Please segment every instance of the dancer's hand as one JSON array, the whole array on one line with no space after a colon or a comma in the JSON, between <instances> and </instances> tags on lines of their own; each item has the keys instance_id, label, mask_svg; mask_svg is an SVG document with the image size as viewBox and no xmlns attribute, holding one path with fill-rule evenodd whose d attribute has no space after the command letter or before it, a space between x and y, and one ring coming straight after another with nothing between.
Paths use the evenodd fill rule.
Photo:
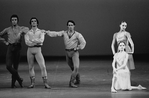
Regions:
<instances>
[{"instance_id":1,"label":"dancer's hand","mask_svg":"<svg viewBox=\"0 0 149 98\"><path fill-rule=\"evenodd\" d=\"M75 50L73 51L78 51L80 49L77 47L73 49Z\"/></svg>"},{"instance_id":2,"label":"dancer's hand","mask_svg":"<svg viewBox=\"0 0 149 98\"><path fill-rule=\"evenodd\" d=\"M116 74L116 70L113 70L113 74Z\"/></svg>"},{"instance_id":3,"label":"dancer's hand","mask_svg":"<svg viewBox=\"0 0 149 98\"><path fill-rule=\"evenodd\" d=\"M133 54L133 52L126 52L129 54Z\"/></svg>"},{"instance_id":4,"label":"dancer's hand","mask_svg":"<svg viewBox=\"0 0 149 98\"><path fill-rule=\"evenodd\" d=\"M6 44L4 45L8 45L10 44L6 41L2 41Z\"/></svg>"}]
</instances>

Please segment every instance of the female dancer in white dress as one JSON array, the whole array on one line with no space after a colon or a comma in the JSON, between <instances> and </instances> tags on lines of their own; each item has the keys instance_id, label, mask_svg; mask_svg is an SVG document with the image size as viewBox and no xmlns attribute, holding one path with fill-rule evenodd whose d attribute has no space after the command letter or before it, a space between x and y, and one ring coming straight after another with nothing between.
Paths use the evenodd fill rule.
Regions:
<instances>
[{"instance_id":1,"label":"female dancer in white dress","mask_svg":"<svg viewBox=\"0 0 149 98\"><path fill-rule=\"evenodd\" d=\"M118 47L118 51L119 52L115 53L112 64L113 72L113 77L112 81L111 92L117 92L117 90L125 90L140 89L145 89L147 88L140 86L142 85L136 86L131 86L130 77L130 73L129 69L127 65L128 63L127 64L128 60L128 56L129 56L127 52L125 52L126 47L125 42L120 42Z\"/></svg>"}]
</instances>

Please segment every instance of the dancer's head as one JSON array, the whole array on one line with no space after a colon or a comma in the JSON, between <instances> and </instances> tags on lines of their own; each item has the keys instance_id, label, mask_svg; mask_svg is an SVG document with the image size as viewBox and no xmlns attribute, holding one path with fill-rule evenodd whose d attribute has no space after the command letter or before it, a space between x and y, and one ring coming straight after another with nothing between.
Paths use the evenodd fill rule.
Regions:
<instances>
[{"instance_id":1,"label":"dancer's head","mask_svg":"<svg viewBox=\"0 0 149 98\"><path fill-rule=\"evenodd\" d=\"M18 24L19 20L18 16L15 14L14 14L10 17L10 21L12 24L14 26Z\"/></svg>"},{"instance_id":2,"label":"dancer's head","mask_svg":"<svg viewBox=\"0 0 149 98\"><path fill-rule=\"evenodd\" d=\"M120 28L120 29L124 31L127 27L127 23L123 21L122 23L121 21Z\"/></svg>"},{"instance_id":3,"label":"dancer's head","mask_svg":"<svg viewBox=\"0 0 149 98\"><path fill-rule=\"evenodd\" d=\"M124 41L121 41L118 45L118 51L120 52L121 51L125 51L126 47L126 45Z\"/></svg>"},{"instance_id":4,"label":"dancer's head","mask_svg":"<svg viewBox=\"0 0 149 98\"><path fill-rule=\"evenodd\" d=\"M68 30L74 30L75 24L76 23L72 20L68 20L67 23Z\"/></svg>"},{"instance_id":5,"label":"dancer's head","mask_svg":"<svg viewBox=\"0 0 149 98\"><path fill-rule=\"evenodd\" d=\"M34 27L39 25L39 22L37 18L36 17L32 17L30 20L30 24L33 28Z\"/></svg>"}]
</instances>

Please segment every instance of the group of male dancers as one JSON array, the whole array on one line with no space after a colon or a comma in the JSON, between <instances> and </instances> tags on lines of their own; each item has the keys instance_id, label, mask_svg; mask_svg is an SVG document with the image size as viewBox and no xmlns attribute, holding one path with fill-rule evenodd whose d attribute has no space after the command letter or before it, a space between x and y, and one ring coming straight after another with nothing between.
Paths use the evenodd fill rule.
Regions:
<instances>
[{"instance_id":1,"label":"group of male dancers","mask_svg":"<svg viewBox=\"0 0 149 98\"><path fill-rule=\"evenodd\" d=\"M19 17L15 14L10 17L10 21L12 25L10 27L6 28L1 32L0 33L0 40L4 42L8 47L6 55L6 66L7 70L12 74L11 88L16 88L16 86L15 84L17 80L20 85L20 87L23 87L23 80L20 76L18 72L19 63L21 46L22 37L24 36L26 45L28 46L27 53L27 57L29 68L29 72L31 83L32 84L27 87L30 88L34 88L35 86L35 79L34 62L34 58L36 59L39 65L41 70L41 74L45 88L50 89L51 89L50 85L48 83L48 78L45 63L44 57L43 57L41 48L43 44L44 40L46 34L51 37L55 37L59 36L63 37L65 47L66 55L66 60L72 71L72 74L70 78L69 86L75 88L79 87L80 81L79 67L80 63L79 56L79 51L77 50L81 50L85 48L86 44L86 42L82 34L74 30L75 26L75 22L73 20L69 20L67 21L67 25L68 29L65 31L59 31L59 32L47 30L42 30L38 28L39 22L37 18L36 17L32 17L29 22L31 26L31 27L30 31L28 27L20 26L18 25L19 19ZM6 34L8 37L8 39L3 38Z\"/></svg>"}]
</instances>

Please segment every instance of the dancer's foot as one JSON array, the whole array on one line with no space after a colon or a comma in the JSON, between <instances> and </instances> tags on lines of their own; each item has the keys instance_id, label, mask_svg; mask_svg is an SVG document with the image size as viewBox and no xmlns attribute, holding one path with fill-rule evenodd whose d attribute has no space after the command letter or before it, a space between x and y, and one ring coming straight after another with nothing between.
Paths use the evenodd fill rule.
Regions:
<instances>
[{"instance_id":1,"label":"dancer's foot","mask_svg":"<svg viewBox=\"0 0 149 98\"><path fill-rule=\"evenodd\" d=\"M111 93L117 93L117 91L113 88L111 88Z\"/></svg>"},{"instance_id":2,"label":"dancer's foot","mask_svg":"<svg viewBox=\"0 0 149 98\"><path fill-rule=\"evenodd\" d=\"M140 85L138 85L138 89L140 90L147 89L147 88Z\"/></svg>"},{"instance_id":3,"label":"dancer's foot","mask_svg":"<svg viewBox=\"0 0 149 98\"><path fill-rule=\"evenodd\" d=\"M76 85L71 83L70 85L69 83L69 87L75 88L79 87Z\"/></svg>"},{"instance_id":4,"label":"dancer's foot","mask_svg":"<svg viewBox=\"0 0 149 98\"><path fill-rule=\"evenodd\" d=\"M76 77L76 81L73 83L78 86L80 85L80 74L77 74Z\"/></svg>"},{"instance_id":5,"label":"dancer's foot","mask_svg":"<svg viewBox=\"0 0 149 98\"><path fill-rule=\"evenodd\" d=\"M15 85L11 85L11 88L17 88L17 86Z\"/></svg>"},{"instance_id":6,"label":"dancer's foot","mask_svg":"<svg viewBox=\"0 0 149 98\"><path fill-rule=\"evenodd\" d=\"M36 86L34 84L30 84L32 85L28 86L28 88L34 88Z\"/></svg>"},{"instance_id":7,"label":"dancer's foot","mask_svg":"<svg viewBox=\"0 0 149 98\"><path fill-rule=\"evenodd\" d=\"M47 89L51 89L51 88L46 82L45 84L45 88Z\"/></svg>"},{"instance_id":8,"label":"dancer's foot","mask_svg":"<svg viewBox=\"0 0 149 98\"><path fill-rule=\"evenodd\" d=\"M21 88L23 88L23 80L24 79L20 78L19 77L18 82Z\"/></svg>"}]
</instances>

